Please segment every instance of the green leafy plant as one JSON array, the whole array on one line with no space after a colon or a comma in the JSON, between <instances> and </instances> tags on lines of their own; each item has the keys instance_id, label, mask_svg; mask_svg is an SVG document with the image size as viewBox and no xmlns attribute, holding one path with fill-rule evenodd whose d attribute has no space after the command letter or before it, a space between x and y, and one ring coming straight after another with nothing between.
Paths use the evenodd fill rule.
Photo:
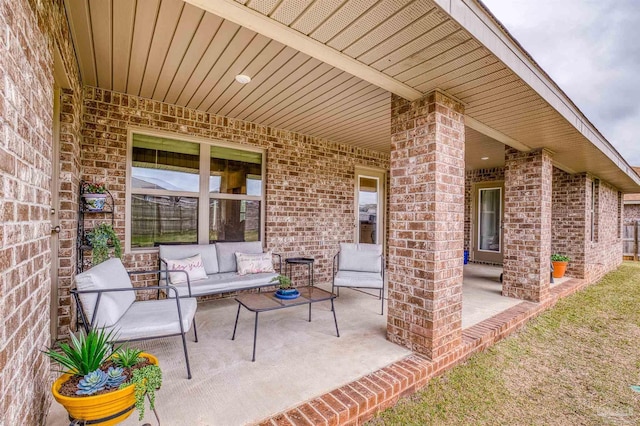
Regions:
<instances>
[{"instance_id":1,"label":"green leafy plant","mask_svg":"<svg viewBox=\"0 0 640 426\"><path fill-rule=\"evenodd\" d=\"M115 352L112 358L114 364L120 367L125 368L129 368L133 366L139 362L141 352L143 351L133 348L126 347L128 348L121 347L118 351Z\"/></svg>"},{"instance_id":2,"label":"green leafy plant","mask_svg":"<svg viewBox=\"0 0 640 426\"><path fill-rule=\"evenodd\" d=\"M278 285L280 289L288 289L292 287L292 282L290 278L285 275L279 275L270 280L270 282L278 282Z\"/></svg>"},{"instance_id":3,"label":"green leafy plant","mask_svg":"<svg viewBox=\"0 0 640 426\"><path fill-rule=\"evenodd\" d=\"M83 182L82 187L82 193L85 194L103 194L107 193L107 190L105 184L103 183Z\"/></svg>"},{"instance_id":4,"label":"green leafy plant","mask_svg":"<svg viewBox=\"0 0 640 426\"><path fill-rule=\"evenodd\" d=\"M551 256L551 260L555 262L569 262L570 260L570 258L568 256L559 254L554 254Z\"/></svg>"},{"instance_id":5,"label":"green leafy plant","mask_svg":"<svg viewBox=\"0 0 640 426\"><path fill-rule=\"evenodd\" d=\"M85 334L81 332L78 336L71 334L71 345L64 343L59 343L60 351L50 348L43 353L66 369L68 371L60 370L79 376L85 376L99 369L102 364L108 359L111 353L111 347L109 341L114 340L112 331L107 332L103 329L93 330Z\"/></svg>"},{"instance_id":6,"label":"green leafy plant","mask_svg":"<svg viewBox=\"0 0 640 426\"><path fill-rule=\"evenodd\" d=\"M114 251L114 255L119 258L122 258L122 248L121 243L111 224L105 223L101 223L88 232L86 236L88 241L92 248L92 262L93 266L103 262L109 258L109 245L112 244Z\"/></svg>"},{"instance_id":7,"label":"green leafy plant","mask_svg":"<svg viewBox=\"0 0 640 426\"><path fill-rule=\"evenodd\" d=\"M144 367L133 371L132 374L132 378L127 382L122 384L119 389L122 389L133 384L135 385L134 396L135 394L135 407L139 412L139 420L143 419L145 410L144 401L144 396L148 395L150 403L150 407L153 411L155 407L155 391L161 387L162 381L162 373L160 368L156 365L148 365Z\"/></svg>"}]
</instances>

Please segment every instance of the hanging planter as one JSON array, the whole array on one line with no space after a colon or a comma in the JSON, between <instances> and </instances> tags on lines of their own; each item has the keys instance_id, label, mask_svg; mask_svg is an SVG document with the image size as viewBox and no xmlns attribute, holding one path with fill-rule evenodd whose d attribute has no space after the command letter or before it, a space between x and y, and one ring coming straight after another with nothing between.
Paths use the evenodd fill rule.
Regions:
<instances>
[{"instance_id":1,"label":"hanging planter","mask_svg":"<svg viewBox=\"0 0 640 426\"><path fill-rule=\"evenodd\" d=\"M86 211L102 211L104 208L106 202L107 194L82 194L83 201Z\"/></svg>"},{"instance_id":2,"label":"hanging planter","mask_svg":"<svg viewBox=\"0 0 640 426\"><path fill-rule=\"evenodd\" d=\"M104 183L99 183L83 182L81 190L84 208L86 211L102 211L105 206L106 200L108 196L108 192Z\"/></svg>"}]
</instances>

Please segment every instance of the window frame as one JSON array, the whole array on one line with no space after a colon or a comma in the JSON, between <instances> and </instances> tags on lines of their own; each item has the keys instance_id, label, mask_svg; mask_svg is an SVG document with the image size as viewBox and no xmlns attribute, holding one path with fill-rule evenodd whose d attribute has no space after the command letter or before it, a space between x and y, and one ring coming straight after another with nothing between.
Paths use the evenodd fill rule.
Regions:
<instances>
[{"instance_id":1,"label":"window frame","mask_svg":"<svg viewBox=\"0 0 640 426\"><path fill-rule=\"evenodd\" d=\"M197 244L209 244L209 209L210 199L248 200L260 202L260 224L259 235L260 241L264 244L266 216L266 150L258 147L233 143L217 139L210 139L194 136L137 127L132 126L127 129L127 140L125 204L125 254L150 253L158 252L158 247L131 248L131 221L132 207L131 198L133 193L137 194L159 196L164 195L194 197L198 199L198 225ZM199 176L199 192L192 192L150 189L133 191L131 186L132 176L133 134L140 134L198 144L200 149ZM261 154L261 171L262 179L260 196L241 194L232 194L209 192L209 186L211 147L221 147L257 153Z\"/></svg>"}]
</instances>

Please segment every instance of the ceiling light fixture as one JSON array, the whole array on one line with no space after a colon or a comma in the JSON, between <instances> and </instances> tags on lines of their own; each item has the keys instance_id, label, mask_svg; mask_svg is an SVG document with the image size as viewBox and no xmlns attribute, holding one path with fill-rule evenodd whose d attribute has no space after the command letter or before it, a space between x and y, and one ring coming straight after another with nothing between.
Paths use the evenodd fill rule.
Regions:
<instances>
[{"instance_id":1,"label":"ceiling light fixture","mask_svg":"<svg viewBox=\"0 0 640 426\"><path fill-rule=\"evenodd\" d=\"M488 157L481 157L481 160L487 160L490 158Z\"/></svg>"},{"instance_id":2,"label":"ceiling light fixture","mask_svg":"<svg viewBox=\"0 0 640 426\"><path fill-rule=\"evenodd\" d=\"M250 82L251 81L251 77L248 76L243 74L240 74L235 76L235 80L239 83L242 84L246 84Z\"/></svg>"}]
</instances>

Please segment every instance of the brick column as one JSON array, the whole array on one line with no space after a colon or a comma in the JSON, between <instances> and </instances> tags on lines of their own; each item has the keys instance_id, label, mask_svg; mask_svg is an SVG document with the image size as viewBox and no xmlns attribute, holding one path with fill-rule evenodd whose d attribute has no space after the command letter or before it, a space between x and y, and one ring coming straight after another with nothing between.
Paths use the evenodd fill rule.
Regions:
<instances>
[{"instance_id":1,"label":"brick column","mask_svg":"<svg viewBox=\"0 0 640 426\"><path fill-rule=\"evenodd\" d=\"M445 355L461 343L461 297L463 268L464 200L464 106L440 92L434 92L417 101L410 102L394 96L392 100L392 126L389 253L389 305L387 331L388 339L434 359Z\"/></svg>"},{"instance_id":2,"label":"brick column","mask_svg":"<svg viewBox=\"0 0 640 426\"><path fill-rule=\"evenodd\" d=\"M504 274L502 294L505 296L514 297L531 301L541 301L548 297L550 278L551 232L552 212L551 208L552 192L552 166L550 153L542 149L529 152L521 152L508 147L505 152L505 198L504 221Z\"/></svg>"}]
</instances>

